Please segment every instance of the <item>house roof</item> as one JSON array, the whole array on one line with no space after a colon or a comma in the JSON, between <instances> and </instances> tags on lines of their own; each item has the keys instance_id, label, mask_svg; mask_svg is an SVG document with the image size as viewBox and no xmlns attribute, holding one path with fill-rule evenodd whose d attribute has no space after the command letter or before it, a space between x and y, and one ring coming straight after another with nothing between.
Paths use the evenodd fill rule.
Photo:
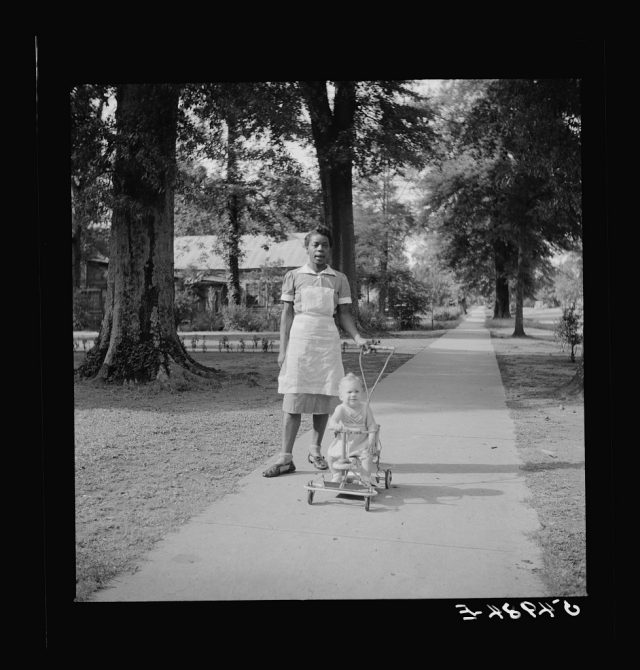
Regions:
<instances>
[{"instance_id":1,"label":"house roof","mask_svg":"<svg viewBox=\"0 0 640 670\"><path fill-rule=\"evenodd\" d=\"M291 233L286 241L277 242L272 238L262 235L242 235L240 247L243 254L240 260L240 270L257 270L268 262L272 263L278 261L280 266L290 268L302 266L308 259L307 252L304 246L304 238L307 233ZM218 237L211 235L201 236L177 236L174 240L174 270L226 270L226 263L223 257L219 253L217 247Z\"/></svg>"}]
</instances>

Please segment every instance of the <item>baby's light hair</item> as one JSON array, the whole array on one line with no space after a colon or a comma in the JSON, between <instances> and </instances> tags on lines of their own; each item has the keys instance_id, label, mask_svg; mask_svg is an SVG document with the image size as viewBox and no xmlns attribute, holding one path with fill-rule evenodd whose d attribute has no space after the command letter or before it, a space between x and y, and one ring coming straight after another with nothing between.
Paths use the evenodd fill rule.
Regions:
<instances>
[{"instance_id":1,"label":"baby's light hair","mask_svg":"<svg viewBox=\"0 0 640 670\"><path fill-rule=\"evenodd\" d=\"M363 384L361 378L358 377L352 372L348 373L340 380L338 389L340 399L343 400L344 390L346 386L352 383L357 383L361 391L365 390L364 389Z\"/></svg>"}]
</instances>

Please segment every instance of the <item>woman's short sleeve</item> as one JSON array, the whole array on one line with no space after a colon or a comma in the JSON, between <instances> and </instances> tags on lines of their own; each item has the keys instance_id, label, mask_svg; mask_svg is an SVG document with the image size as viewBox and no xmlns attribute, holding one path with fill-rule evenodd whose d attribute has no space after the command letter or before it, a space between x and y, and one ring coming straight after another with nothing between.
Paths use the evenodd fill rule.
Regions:
<instances>
[{"instance_id":1,"label":"woman's short sleeve","mask_svg":"<svg viewBox=\"0 0 640 670\"><path fill-rule=\"evenodd\" d=\"M337 286L338 301L338 305L343 304L351 304L352 302L351 293L349 283L347 277L342 273L337 275L338 279Z\"/></svg>"},{"instance_id":2,"label":"woman's short sleeve","mask_svg":"<svg viewBox=\"0 0 640 670\"><path fill-rule=\"evenodd\" d=\"M281 301L290 302L294 302L294 297L295 293L294 286L294 276L291 270L285 274L282 285L281 296Z\"/></svg>"}]
</instances>

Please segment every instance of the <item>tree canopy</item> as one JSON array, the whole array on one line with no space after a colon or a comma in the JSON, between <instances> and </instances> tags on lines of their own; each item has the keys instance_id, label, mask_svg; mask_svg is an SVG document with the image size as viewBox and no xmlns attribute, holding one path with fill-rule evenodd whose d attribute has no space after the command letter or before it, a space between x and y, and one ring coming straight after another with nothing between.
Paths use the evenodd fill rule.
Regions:
<instances>
[{"instance_id":1,"label":"tree canopy","mask_svg":"<svg viewBox=\"0 0 640 670\"><path fill-rule=\"evenodd\" d=\"M429 174L426 181L431 223L438 226L445 244L443 255L465 280L481 283L492 268L496 281L499 274L514 280L516 288L516 334L522 334L522 303L524 296L532 291L534 277L555 250L572 248L581 236L581 194L579 82L575 80L494 80L474 89L465 83L455 100L467 99L469 104L456 106L456 116L446 123L439 170Z\"/></svg>"},{"instance_id":2,"label":"tree canopy","mask_svg":"<svg viewBox=\"0 0 640 670\"><path fill-rule=\"evenodd\" d=\"M239 303L239 239L245 233L264 233L280 238L293 230L306 230L322 221L334 231L333 266L346 273L356 296L361 279L380 290L379 310L408 286L420 284L433 300L443 299L445 291L496 293L496 315L509 316L510 292L515 292L516 334L522 334L522 300L550 277L549 258L558 251L579 247L581 236L581 132L580 81L575 79L495 79L445 81L439 95L427 98L416 93L408 81L317 81L188 83L177 87L118 87L118 106L125 98L143 118L121 117L114 127L112 87L88 85L75 87L71 93L72 135L71 165L74 245L93 228L108 227L112 212L119 222L119 236L145 225L139 215L154 200L157 231L149 238L137 236L141 244L156 244L155 234L217 234L228 262L228 299ZM404 256L404 240L421 229L429 243L411 270ZM292 155L291 143L314 148L315 176ZM417 206L402 195L404 184L414 183L423 194ZM117 268L123 258L112 228L110 260ZM152 183L164 160L171 164L165 176ZM155 111L145 96L157 97L163 102ZM147 148L140 145L141 130L150 139ZM162 246L170 268L172 248Z\"/></svg>"}]
</instances>

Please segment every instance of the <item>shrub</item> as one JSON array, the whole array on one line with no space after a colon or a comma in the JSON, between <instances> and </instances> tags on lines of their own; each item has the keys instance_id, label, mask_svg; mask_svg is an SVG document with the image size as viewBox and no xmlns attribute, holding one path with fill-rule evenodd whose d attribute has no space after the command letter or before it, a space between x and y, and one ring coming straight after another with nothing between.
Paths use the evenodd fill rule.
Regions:
<instances>
[{"instance_id":1,"label":"shrub","mask_svg":"<svg viewBox=\"0 0 640 670\"><path fill-rule=\"evenodd\" d=\"M456 320L459 315L459 309L451 310L445 308L435 311L434 312L433 317L435 321L449 321Z\"/></svg>"},{"instance_id":2,"label":"shrub","mask_svg":"<svg viewBox=\"0 0 640 670\"><path fill-rule=\"evenodd\" d=\"M223 320L221 316L216 315L209 311L205 311L196 313L189 325L189 328L194 331L215 331L222 330L223 326Z\"/></svg>"},{"instance_id":3,"label":"shrub","mask_svg":"<svg viewBox=\"0 0 640 670\"><path fill-rule=\"evenodd\" d=\"M87 330L91 325L91 318L89 313L86 299L79 293L74 293L73 302L73 330Z\"/></svg>"},{"instance_id":4,"label":"shrub","mask_svg":"<svg viewBox=\"0 0 640 670\"><path fill-rule=\"evenodd\" d=\"M281 307L273 307L270 311L269 316L267 316L266 312L259 312L254 318L258 326L257 330L264 331L268 331L279 330L280 319L281 315Z\"/></svg>"},{"instance_id":5,"label":"shrub","mask_svg":"<svg viewBox=\"0 0 640 670\"><path fill-rule=\"evenodd\" d=\"M381 332L385 332L389 330L388 318L384 314L380 314L374 305L366 303L359 307L358 312L358 319L361 326L364 331L374 333Z\"/></svg>"},{"instance_id":6,"label":"shrub","mask_svg":"<svg viewBox=\"0 0 640 670\"><path fill-rule=\"evenodd\" d=\"M581 315L577 312L575 306L563 309L563 314L554 331L557 340L561 342L563 346L568 345L570 349L571 362L575 362L575 348L583 341L582 328L582 322Z\"/></svg>"},{"instance_id":7,"label":"shrub","mask_svg":"<svg viewBox=\"0 0 640 670\"><path fill-rule=\"evenodd\" d=\"M186 287L180 286L176 288L174 298L174 312L177 325L184 321L192 321L201 314L197 311L198 296L193 287Z\"/></svg>"},{"instance_id":8,"label":"shrub","mask_svg":"<svg viewBox=\"0 0 640 670\"><path fill-rule=\"evenodd\" d=\"M250 309L242 305L229 305L222 308L222 318L224 326L224 330L253 331L261 330L261 319Z\"/></svg>"}]
</instances>

